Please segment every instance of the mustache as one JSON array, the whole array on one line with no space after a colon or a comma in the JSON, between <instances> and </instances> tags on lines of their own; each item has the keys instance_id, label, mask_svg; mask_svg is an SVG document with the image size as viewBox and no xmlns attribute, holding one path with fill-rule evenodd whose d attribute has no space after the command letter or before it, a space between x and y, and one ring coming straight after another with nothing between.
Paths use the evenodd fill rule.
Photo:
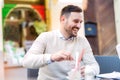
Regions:
<instances>
[{"instance_id":1,"label":"mustache","mask_svg":"<svg viewBox=\"0 0 120 80\"><path fill-rule=\"evenodd\" d=\"M75 29L79 30L79 27L72 27L72 29Z\"/></svg>"}]
</instances>

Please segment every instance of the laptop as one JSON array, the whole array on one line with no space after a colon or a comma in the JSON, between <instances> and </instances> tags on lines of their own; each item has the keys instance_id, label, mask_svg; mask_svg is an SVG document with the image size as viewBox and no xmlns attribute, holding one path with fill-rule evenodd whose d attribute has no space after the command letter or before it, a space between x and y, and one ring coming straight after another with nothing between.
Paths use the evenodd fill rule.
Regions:
<instances>
[{"instance_id":1,"label":"laptop","mask_svg":"<svg viewBox=\"0 0 120 80\"><path fill-rule=\"evenodd\" d=\"M116 47L117 53L120 60L120 45L119 43Z\"/></svg>"}]
</instances>

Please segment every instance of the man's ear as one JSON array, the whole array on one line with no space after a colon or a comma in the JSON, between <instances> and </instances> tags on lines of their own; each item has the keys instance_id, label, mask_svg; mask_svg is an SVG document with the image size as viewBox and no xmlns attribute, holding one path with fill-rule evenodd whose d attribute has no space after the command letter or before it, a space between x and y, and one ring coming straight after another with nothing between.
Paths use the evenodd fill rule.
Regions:
<instances>
[{"instance_id":1,"label":"man's ear","mask_svg":"<svg viewBox=\"0 0 120 80\"><path fill-rule=\"evenodd\" d=\"M64 21L65 20L65 16L64 15L60 17L60 21Z\"/></svg>"}]
</instances>

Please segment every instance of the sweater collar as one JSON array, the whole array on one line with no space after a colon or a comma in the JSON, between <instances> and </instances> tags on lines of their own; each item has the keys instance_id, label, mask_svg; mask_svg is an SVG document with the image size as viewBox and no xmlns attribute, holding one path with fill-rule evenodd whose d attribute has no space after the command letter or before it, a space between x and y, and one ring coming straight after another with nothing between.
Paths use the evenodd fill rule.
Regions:
<instances>
[{"instance_id":1,"label":"sweater collar","mask_svg":"<svg viewBox=\"0 0 120 80\"><path fill-rule=\"evenodd\" d=\"M74 38L75 37L70 37L66 39L62 34L59 29L58 31L57 29L58 36L60 39L65 40L73 40Z\"/></svg>"}]
</instances>

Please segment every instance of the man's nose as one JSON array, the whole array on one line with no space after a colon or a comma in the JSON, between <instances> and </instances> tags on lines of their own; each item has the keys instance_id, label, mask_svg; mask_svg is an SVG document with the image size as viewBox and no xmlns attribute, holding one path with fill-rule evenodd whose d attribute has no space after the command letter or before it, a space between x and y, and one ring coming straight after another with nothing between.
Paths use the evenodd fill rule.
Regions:
<instances>
[{"instance_id":1,"label":"man's nose","mask_svg":"<svg viewBox=\"0 0 120 80\"><path fill-rule=\"evenodd\" d=\"M81 23L78 23L77 26L79 29L81 27Z\"/></svg>"}]
</instances>

